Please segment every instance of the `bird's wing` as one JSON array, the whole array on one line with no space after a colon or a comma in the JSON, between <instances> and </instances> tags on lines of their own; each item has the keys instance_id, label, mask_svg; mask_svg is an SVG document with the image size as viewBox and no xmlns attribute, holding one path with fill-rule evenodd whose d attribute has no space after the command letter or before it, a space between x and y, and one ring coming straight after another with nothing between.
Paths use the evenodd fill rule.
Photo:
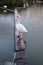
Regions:
<instances>
[{"instance_id":1,"label":"bird's wing","mask_svg":"<svg viewBox=\"0 0 43 65\"><path fill-rule=\"evenodd\" d=\"M28 32L26 28L24 27L25 26L20 23L19 23L17 24L16 25L16 29L21 32Z\"/></svg>"}]
</instances>

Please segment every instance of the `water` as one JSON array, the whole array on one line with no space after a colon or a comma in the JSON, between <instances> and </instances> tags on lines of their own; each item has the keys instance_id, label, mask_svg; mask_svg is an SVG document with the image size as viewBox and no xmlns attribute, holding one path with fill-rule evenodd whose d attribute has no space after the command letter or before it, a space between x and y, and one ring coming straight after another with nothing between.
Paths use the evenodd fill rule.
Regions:
<instances>
[{"instance_id":1,"label":"water","mask_svg":"<svg viewBox=\"0 0 43 65\"><path fill-rule=\"evenodd\" d=\"M3 61L11 59L12 56L14 52L13 48L14 50L14 19L13 14L9 14L11 15L0 15L0 58L1 60L0 61Z\"/></svg>"},{"instance_id":2,"label":"water","mask_svg":"<svg viewBox=\"0 0 43 65\"><path fill-rule=\"evenodd\" d=\"M27 42L27 47L26 52L28 53L26 53L28 60L29 61L31 65L43 65L43 6L39 6L41 5L37 6L35 6L37 5L33 6L27 9L26 11L22 11L21 13L22 19L22 23L24 24L28 31L29 32L24 34L24 38Z\"/></svg>"},{"instance_id":3,"label":"water","mask_svg":"<svg viewBox=\"0 0 43 65\"><path fill-rule=\"evenodd\" d=\"M24 35L24 38L26 41L27 42L27 47L26 47L26 56L28 60L28 63L30 63L30 65L43 65L43 6L41 6L39 5L39 6L37 6L35 5L35 6L32 6L28 8L27 10L23 10L20 13L22 19L21 23L22 22L22 24L24 24L24 25L27 29L28 30L28 33L25 33L23 34ZM4 58L4 59L6 58L8 59L11 58L11 57L14 51L13 50L14 49L14 27L13 27L14 25L13 24L14 24L14 17L13 17L13 14L10 15L7 15L5 16L5 15L0 15L0 22L1 22L1 24L0 24L0 29L1 31L0 31L0 58L2 58L3 59ZM3 25L1 25L3 23ZM4 23L3 23L4 20ZM3 26L3 25L5 25ZM3 33L3 32L5 32ZM5 24L6 23L6 24ZM4 55L3 55L4 54ZM4 57L5 56L5 57Z\"/></svg>"}]
</instances>

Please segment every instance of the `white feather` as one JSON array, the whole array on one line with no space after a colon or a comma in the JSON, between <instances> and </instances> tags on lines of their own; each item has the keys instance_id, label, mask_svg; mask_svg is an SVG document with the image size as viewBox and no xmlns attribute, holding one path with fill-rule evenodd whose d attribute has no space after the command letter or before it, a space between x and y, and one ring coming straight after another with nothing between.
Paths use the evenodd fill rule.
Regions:
<instances>
[{"instance_id":1,"label":"white feather","mask_svg":"<svg viewBox=\"0 0 43 65\"><path fill-rule=\"evenodd\" d=\"M2 6L5 8L7 8L7 5Z\"/></svg>"},{"instance_id":2,"label":"white feather","mask_svg":"<svg viewBox=\"0 0 43 65\"><path fill-rule=\"evenodd\" d=\"M16 30L22 32L28 32L26 28L24 27L25 26L20 23L16 23Z\"/></svg>"},{"instance_id":3,"label":"white feather","mask_svg":"<svg viewBox=\"0 0 43 65\"><path fill-rule=\"evenodd\" d=\"M17 9L15 9L15 16L16 28L16 33L17 31L20 32L28 32L24 25L23 25L19 22L21 22L21 17L18 13Z\"/></svg>"}]
</instances>

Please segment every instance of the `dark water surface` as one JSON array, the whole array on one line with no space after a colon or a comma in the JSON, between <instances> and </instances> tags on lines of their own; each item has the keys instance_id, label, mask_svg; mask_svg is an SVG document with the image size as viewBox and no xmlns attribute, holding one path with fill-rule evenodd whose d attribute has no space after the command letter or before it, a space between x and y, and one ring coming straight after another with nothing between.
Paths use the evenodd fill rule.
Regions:
<instances>
[{"instance_id":1,"label":"dark water surface","mask_svg":"<svg viewBox=\"0 0 43 65\"><path fill-rule=\"evenodd\" d=\"M29 33L24 33L24 38L27 42L26 52L26 56L28 60L28 63L30 63L30 65L43 65L43 6L39 6L41 5L37 6L34 6L30 7L26 10L21 11L20 14L22 19L21 23L22 21L22 25L23 23L26 28L27 28L28 32ZM0 59L5 59L6 61L6 57L8 59L12 57L14 50L13 51L14 47L14 18L13 14L8 14L10 15L0 15Z\"/></svg>"},{"instance_id":2,"label":"dark water surface","mask_svg":"<svg viewBox=\"0 0 43 65\"><path fill-rule=\"evenodd\" d=\"M10 58L12 57L14 50L13 51L14 48L14 19L13 14L8 15L10 14L6 15L1 15L0 13L0 61L3 60L1 61L6 60L12 59Z\"/></svg>"}]
</instances>

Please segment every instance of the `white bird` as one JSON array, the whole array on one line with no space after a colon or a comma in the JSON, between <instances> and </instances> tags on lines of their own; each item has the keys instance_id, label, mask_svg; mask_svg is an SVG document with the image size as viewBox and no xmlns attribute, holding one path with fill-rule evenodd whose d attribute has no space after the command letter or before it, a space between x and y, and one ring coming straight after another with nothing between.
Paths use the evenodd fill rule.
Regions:
<instances>
[{"instance_id":1,"label":"white bird","mask_svg":"<svg viewBox=\"0 0 43 65\"><path fill-rule=\"evenodd\" d=\"M15 18L16 26L16 30L20 32L28 32L26 28L24 27L25 26L20 23L21 21L21 17L18 12L16 8L15 11Z\"/></svg>"},{"instance_id":2,"label":"white bird","mask_svg":"<svg viewBox=\"0 0 43 65\"><path fill-rule=\"evenodd\" d=\"M7 8L7 5L2 6L5 8Z\"/></svg>"},{"instance_id":3,"label":"white bird","mask_svg":"<svg viewBox=\"0 0 43 65\"><path fill-rule=\"evenodd\" d=\"M16 30L20 32L28 32L24 25L23 25L20 23L16 23Z\"/></svg>"}]
</instances>

